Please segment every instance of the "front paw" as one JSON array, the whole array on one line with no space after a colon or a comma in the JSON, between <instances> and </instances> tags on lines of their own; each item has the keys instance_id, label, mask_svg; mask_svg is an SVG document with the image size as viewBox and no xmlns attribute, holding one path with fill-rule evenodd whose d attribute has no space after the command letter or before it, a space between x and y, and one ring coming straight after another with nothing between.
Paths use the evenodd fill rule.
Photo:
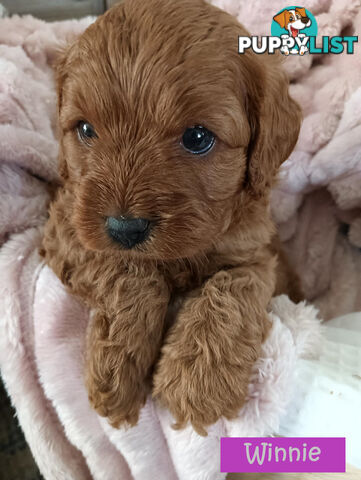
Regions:
<instances>
[{"instance_id":1,"label":"front paw","mask_svg":"<svg viewBox=\"0 0 361 480\"><path fill-rule=\"evenodd\" d=\"M101 416L107 417L109 422L114 428L118 428L122 425L129 426L133 426L137 424L139 417L140 410L144 406L149 389L149 383L139 378L139 374L136 370L134 363L131 358L124 358L116 352L110 353L109 349L103 356L100 363L89 362L86 378L86 382L90 404L97 412Z\"/></svg>"},{"instance_id":2,"label":"front paw","mask_svg":"<svg viewBox=\"0 0 361 480\"><path fill-rule=\"evenodd\" d=\"M250 369L239 359L226 358L216 361L209 348L205 346L193 345L193 353L190 352L187 345L185 350L178 350L175 345L167 345L164 350L154 377L154 383L153 396L175 416L176 423L172 428L179 429L184 428L189 421L198 434L207 435L206 427L214 423L223 416L231 420L237 416L246 399L250 375Z\"/></svg>"}]
</instances>

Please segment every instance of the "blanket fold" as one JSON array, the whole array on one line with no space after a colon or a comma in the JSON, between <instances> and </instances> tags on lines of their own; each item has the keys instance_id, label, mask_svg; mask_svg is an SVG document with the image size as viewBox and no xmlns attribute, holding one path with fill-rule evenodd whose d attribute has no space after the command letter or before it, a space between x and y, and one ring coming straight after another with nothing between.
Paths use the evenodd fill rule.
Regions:
<instances>
[{"instance_id":1,"label":"blanket fold","mask_svg":"<svg viewBox=\"0 0 361 480\"><path fill-rule=\"evenodd\" d=\"M320 327L315 307L303 304L295 305L285 296L275 299L271 316L273 327L255 367L249 390L249 397L237 420L221 421L210 427L207 437L201 437L190 427L180 431L172 430L173 419L170 414L148 399L136 428L114 430L90 408L83 379L84 340L89 313L77 300L69 295L53 272L43 264L36 250L41 234L41 229L31 229L25 238L19 233L0 252L0 266L10 259L18 263L11 282L0 281L0 288L10 300L0 312L1 317L6 319L7 335L1 339L0 356L3 378L18 412L19 419L35 458L45 478L54 479L77 478L140 480L145 478L172 479L225 479L225 474L220 474L219 441L221 436L258 435L270 434L278 429L280 416L285 410L294 386L294 371L298 358L313 355L320 342Z\"/></svg>"}]
</instances>

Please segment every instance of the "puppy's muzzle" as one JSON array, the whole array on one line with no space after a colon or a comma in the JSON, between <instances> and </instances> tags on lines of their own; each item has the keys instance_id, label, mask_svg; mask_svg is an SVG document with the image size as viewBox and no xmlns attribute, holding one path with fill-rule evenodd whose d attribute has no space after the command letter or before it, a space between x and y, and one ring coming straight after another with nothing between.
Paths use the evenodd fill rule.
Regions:
<instances>
[{"instance_id":1,"label":"puppy's muzzle","mask_svg":"<svg viewBox=\"0 0 361 480\"><path fill-rule=\"evenodd\" d=\"M106 229L109 236L115 241L127 249L131 249L136 245L145 241L149 234L151 226L151 222L145 219L140 218L112 217L108 217L106 221Z\"/></svg>"}]
</instances>

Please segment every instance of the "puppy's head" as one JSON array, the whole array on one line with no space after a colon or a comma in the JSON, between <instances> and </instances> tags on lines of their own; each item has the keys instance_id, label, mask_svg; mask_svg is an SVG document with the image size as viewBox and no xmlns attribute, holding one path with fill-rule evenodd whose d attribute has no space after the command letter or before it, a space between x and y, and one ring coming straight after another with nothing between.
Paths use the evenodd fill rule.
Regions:
<instances>
[{"instance_id":1,"label":"puppy's head","mask_svg":"<svg viewBox=\"0 0 361 480\"><path fill-rule=\"evenodd\" d=\"M299 108L288 96L288 83L276 55L237 54L238 35L248 34L234 18L201 0L125 0L97 20L65 53L58 65L57 75L60 128L60 168L65 187L74 193L73 223L78 236L85 248L123 252L162 260L188 257L205 251L229 229L236 209L242 196L256 202L267 196L279 166L288 157L297 139L300 121Z\"/></svg>"}]
</instances>

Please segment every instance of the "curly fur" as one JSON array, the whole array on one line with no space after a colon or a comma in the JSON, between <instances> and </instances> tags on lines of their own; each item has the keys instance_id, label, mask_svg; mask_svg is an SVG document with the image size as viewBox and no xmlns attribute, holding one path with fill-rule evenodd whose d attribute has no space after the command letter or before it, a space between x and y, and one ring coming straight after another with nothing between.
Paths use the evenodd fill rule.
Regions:
<instances>
[{"instance_id":1,"label":"curly fur","mask_svg":"<svg viewBox=\"0 0 361 480\"><path fill-rule=\"evenodd\" d=\"M281 263L278 287L276 281L278 247L269 207L269 194L279 167L293 149L299 132L300 110L288 95L288 83L277 55L237 54L237 36L248 34L233 17L201 0L125 0L97 20L66 50L57 67L60 138L59 167L63 181L50 208L50 217L45 230L42 252L47 262L72 293L95 311L89 327L85 373L90 402L100 414L108 417L112 425L135 424L149 391L174 414L179 429L189 421L199 433L222 416L234 418L245 401L250 373L269 328L267 306L275 291L298 294L297 280ZM123 250L106 235L104 218L125 213L155 220L155 227L147 241L129 251ZM185 128L197 124L204 125L216 134L216 146L208 155L196 158L183 150L179 142ZM95 126L98 137L88 146L79 141L75 127L83 119Z\"/></svg>"}]
</instances>

